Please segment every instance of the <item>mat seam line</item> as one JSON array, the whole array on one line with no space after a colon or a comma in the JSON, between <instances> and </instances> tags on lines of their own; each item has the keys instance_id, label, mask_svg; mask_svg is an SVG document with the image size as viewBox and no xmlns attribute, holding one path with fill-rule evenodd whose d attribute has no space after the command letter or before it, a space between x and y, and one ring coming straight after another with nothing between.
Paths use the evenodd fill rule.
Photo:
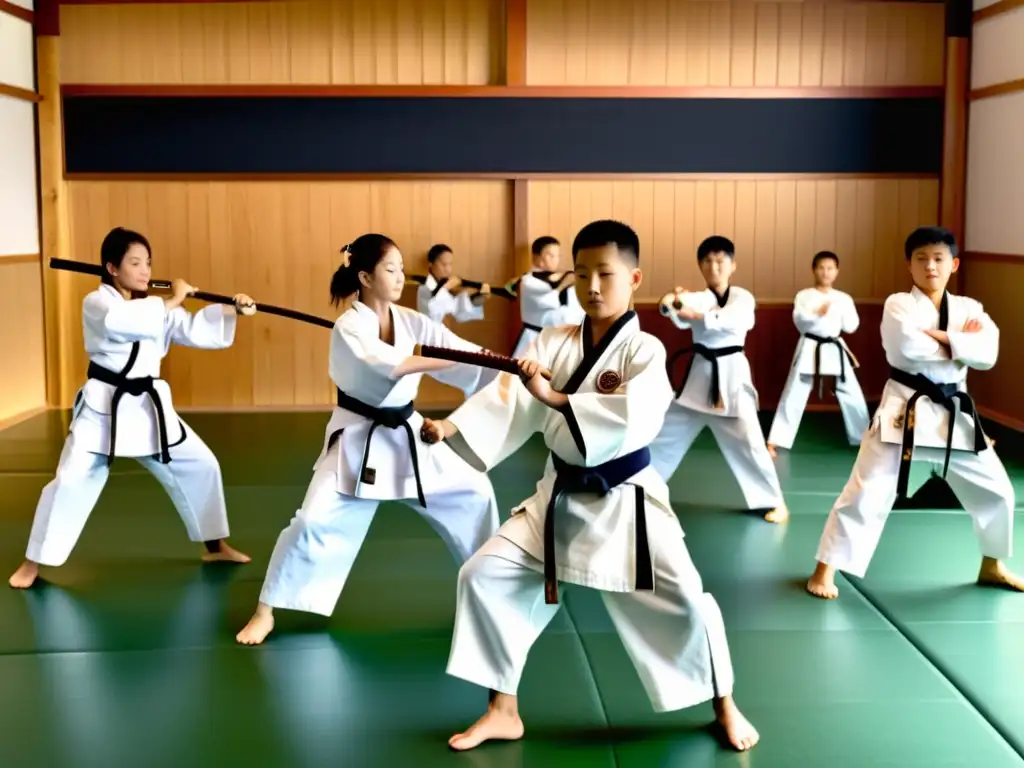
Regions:
<instances>
[{"instance_id":1,"label":"mat seam line","mask_svg":"<svg viewBox=\"0 0 1024 768\"><path fill-rule=\"evenodd\" d=\"M862 586L862 582L858 582L845 574L841 574L844 581L879 613L898 635L908 642L917 652L942 678L946 680L975 711L1004 741L1024 762L1024 743L1010 732L993 717L988 706L978 700L959 680L959 676L949 671L944 664L909 628L901 625L890 610L868 589Z\"/></svg>"},{"instance_id":2,"label":"mat seam line","mask_svg":"<svg viewBox=\"0 0 1024 768\"><path fill-rule=\"evenodd\" d=\"M594 690L595 690L607 731L612 730L604 698L598 683L591 656L584 642L570 607L572 599L567 596L567 601L565 607L565 613L581 647ZM617 751L613 745L610 749L613 764L616 768L620 766Z\"/></svg>"}]
</instances>

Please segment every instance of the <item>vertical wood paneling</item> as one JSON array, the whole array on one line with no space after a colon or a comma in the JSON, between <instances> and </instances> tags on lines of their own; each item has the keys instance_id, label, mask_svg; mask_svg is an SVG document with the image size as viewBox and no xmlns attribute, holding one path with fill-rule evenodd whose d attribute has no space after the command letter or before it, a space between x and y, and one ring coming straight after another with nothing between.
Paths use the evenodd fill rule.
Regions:
<instances>
[{"instance_id":1,"label":"vertical wood paneling","mask_svg":"<svg viewBox=\"0 0 1024 768\"><path fill-rule=\"evenodd\" d=\"M435 242L447 242L455 251L459 274L501 285L516 268L512 257L511 184L502 181L261 183L70 182L72 252L78 260L98 260L99 243L111 227L122 225L145 233L154 247L154 273L165 278L182 277L200 289L229 294L244 291L260 301L332 318L338 313L329 305L329 281L338 264L340 247L364 232L384 232L402 247L407 273L423 273L427 249ZM305 406L333 403L333 389L327 377L328 330L259 314L251 320L241 317L234 347L221 353L176 348L165 362L164 372L179 405L236 407ZM458 325L457 333L483 346L504 349L511 305L498 298L487 303L485 321ZM72 371L84 371L87 362L82 348L80 302L96 281L78 276L64 300L67 314L73 320L66 350ZM460 398L455 390L425 381L419 404L426 406L449 403ZM82 380L72 375L61 393L66 406ZM409 287L404 302L414 306L414 289Z\"/></svg>"},{"instance_id":2,"label":"vertical wood paneling","mask_svg":"<svg viewBox=\"0 0 1024 768\"><path fill-rule=\"evenodd\" d=\"M360 84L396 85L483 84L498 82L504 5L498 0L390 0L381 3L358 0L282 0L278 2L79 5L61 5L62 81L78 83L167 84Z\"/></svg>"},{"instance_id":3,"label":"vertical wood paneling","mask_svg":"<svg viewBox=\"0 0 1024 768\"><path fill-rule=\"evenodd\" d=\"M938 220L938 181L934 179L742 179L638 181L598 180L529 182L529 237L551 234L569 244L579 228L592 219L611 217L628 221L640 234L645 281L637 298L641 301L654 301L677 284L691 289L703 285L696 261L696 246L710 234L721 234L733 239L738 249L736 283L752 290L762 302L787 302L810 281L810 262L817 250L835 250L841 258L840 286L859 300L880 300L906 285L903 240L914 227ZM567 267L572 259L566 248L563 257Z\"/></svg>"},{"instance_id":4,"label":"vertical wood paneling","mask_svg":"<svg viewBox=\"0 0 1024 768\"><path fill-rule=\"evenodd\" d=\"M759 87L786 86L870 86L937 85L943 84L944 14L942 3L890 2L755 2L743 0L528 0L528 83L535 85L663 85Z\"/></svg>"},{"instance_id":5,"label":"vertical wood paneling","mask_svg":"<svg viewBox=\"0 0 1024 768\"><path fill-rule=\"evenodd\" d=\"M24 413L46 406L46 365L44 348L42 279L38 260L27 261L19 258L0 258L0 324L5 330L0 336L0 358L6 362L0 367L0 423Z\"/></svg>"}]
</instances>

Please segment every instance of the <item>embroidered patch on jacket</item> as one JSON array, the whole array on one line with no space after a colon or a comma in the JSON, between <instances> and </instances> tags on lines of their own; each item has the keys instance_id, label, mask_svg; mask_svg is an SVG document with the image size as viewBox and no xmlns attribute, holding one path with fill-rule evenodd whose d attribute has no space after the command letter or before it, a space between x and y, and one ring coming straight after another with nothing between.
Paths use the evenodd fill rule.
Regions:
<instances>
[{"instance_id":1,"label":"embroidered patch on jacket","mask_svg":"<svg viewBox=\"0 0 1024 768\"><path fill-rule=\"evenodd\" d=\"M600 373L597 379L596 387L598 392L602 394L610 394L617 390L621 384L621 376L615 371L611 370L607 370Z\"/></svg>"}]
</instances>

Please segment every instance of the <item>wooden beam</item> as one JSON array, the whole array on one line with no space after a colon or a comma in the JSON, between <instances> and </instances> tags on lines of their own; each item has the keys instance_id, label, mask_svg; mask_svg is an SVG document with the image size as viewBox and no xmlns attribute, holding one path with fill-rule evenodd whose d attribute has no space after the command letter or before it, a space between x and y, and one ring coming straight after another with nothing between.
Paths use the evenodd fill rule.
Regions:
<instances>
[{"instance_id":1,"label":"wooden beam","mask_svg":"<svg viewBox=\"0 0 1024 768\"><path fill-rule=\"evenodd\" d=\"M1024 0L998 0L1000 1L973 12L973 22L977 23L1000 15L1020 7L1024 6Z\"/></svg>"},{"instance_id":2,"label":"wooden beam","mask_svg":"<svg viewBox=\"0 0 1024 768\"><path fill-rule=\"evenodd\" d=\"M1015 80L991 85L971 90L969 94L969 99L973 101L1024 91L1024 78Z\"/></svg>"},{"instance_id":3,"label":"wooden beam","mask_svg":"<svg viewBox=\"0 0 1024 768\"><path fill-rule=\"evenodd\" d=\"M16 99L37 103L42 101L42 96L34 91L16 86L0 83L0 96L7 96Z\"/></svg>"},{"instance_id":4,"label":"wooden beam","mask_svg":"<svg viewBox=\"0 0 1024 768\"><path fill-rule=\"evenodd\" d=\"M0 13L4 13L20 19L30 24L34 24L35 16L33 11L14 4L5 0L0 0Z\"/></svg>"},{"instance_id":5,"label":"wooden beam","mask_svg":"<svg viewBox=\"0 0 1024 768\"><path fill-rule=\"evenodd\" d=\"M500 180L515 181L538 180L559 181L576 180L673 181L778 181L782 180L809 181L904 179L935 179L937 174L917 173L727 173L554 173L534 172L520 173L497 172L457 173L401 173L389 172L367 173L105 173L71 172L63 177L68 181L117 181L228 182L335 181L430 180Z\"/></svg>"},{"instance_id":6,"label":"wooden beam","mask_svg":"<svg viewBox=\"0 0 1024 768\"><path fill-rule=\"evenodd\" d=\"M697 98L732 99L861 98L941 98L943 86L840 87L748 87L658 86L539 86L517 85L285 85L267 84L255 85L87 84L63 84L60 90L62 96L181 97L260 97L413 98L541 98L664 99Z\"/></svg>"},{"instance_id":7,"label":"wooden beam","mask_svg":"<svg viewBox=\"0 0 1024 768\"><path fill-rule=\"evenodd\" d=\"M527 0L505 0L506 13L505 28L505 52L506 86L525 86L527 82Z\"/></svg>"},{"instance_id":8,"label":"wooden beam","mask_svg":"<svg viewBox=\"0 0 1024 768\"><path fill-rule=\"evenodd\" d=\"M971 52L971 0L946 0L945 86L942 166L940 188L940 223L954 235L958 243L962 244L964 240L967 151L967 138Z\"/></svg>"},{"instance_id":9,"label":"wooden beam","mask_svg":"<svg viewBox=\"0 0 1024 768\"><path fill-rule=\"evenodd\" d=\"M31 263L36 263L40 261L41 255L37 253L35 254L22 254L0 255L0 265L5 265Z\"/></svg>"}]
</instances>

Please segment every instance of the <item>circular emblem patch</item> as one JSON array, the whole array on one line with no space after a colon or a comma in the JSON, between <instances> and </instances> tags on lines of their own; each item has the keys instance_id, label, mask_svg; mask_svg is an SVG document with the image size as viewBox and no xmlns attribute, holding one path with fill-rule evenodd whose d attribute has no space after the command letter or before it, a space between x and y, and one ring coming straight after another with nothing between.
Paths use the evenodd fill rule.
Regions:
<instances>
[{"instance_id":1,"label":"circular emblem patch","mask_svg":"<svg viewBox=\"0 0 1024 768\"><path fill-rule=\"evenodd\" d=\"M616 372L611 370L607 370L599 374L597 381L597 389L600 394L609 394L618 389L621 384L621 376Z\"/></svg>"}]
</instances>

